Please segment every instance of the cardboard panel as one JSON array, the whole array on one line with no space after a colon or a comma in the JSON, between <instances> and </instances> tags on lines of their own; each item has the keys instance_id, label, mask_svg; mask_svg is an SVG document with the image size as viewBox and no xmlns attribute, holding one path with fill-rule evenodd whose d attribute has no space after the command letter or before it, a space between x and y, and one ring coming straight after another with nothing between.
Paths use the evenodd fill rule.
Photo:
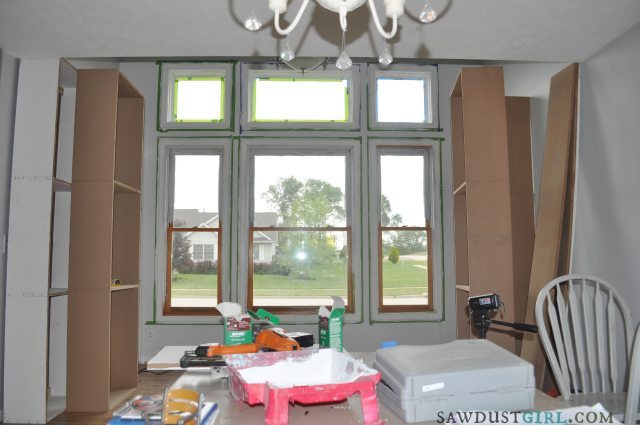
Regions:
<instances>
[{"instance_id":1,"label":"cardboard panel","mask_svg":"<svg viewBox=\"0 0 640 425\"><path fill-rule=\"evenodd\" d=\"M98 181L90 182L75 181L72 190L70 243L69 260L69 288L78 289L95 289L100 288L108 290L111 282L111 265L113 212L112 208L113 198L113 182Z\"/></svg>"},{"instance_id":2,"label":"cardboard panel","mask_svg":"<svg viewBox=\"0 0 640 425\"><path fill-rule=\"evenodd\" d=\"M530 102L528 97L507 97L506 99L508 142L509 140L509 160L511 205L514 276L513 280L514 302L513 308L515 321L523 322L525 317L528 286L530 278L534 239L535 235L534 230L533 188L532 179L531 142L530 117Z\"/></svg>"},{"instance_id":3,"label":"cardboard panel","mask_svg":"<svg viewBox=\"0 0 640 425\"><path fill-rule=\"evenodd\" d=\"M117 109L117 95L118 71L111 69L101 69L99 70L79 70L77 80L74 153L73 162L73 181L94 180L113 180L114 173Z\"/></svg>"},{"instance_id":4,"label":"cardboard panel","mask_svg":"<svg viewBox=\"0 0 640 425\"><path fill-rule=\"evenodd\" d=\"M140 221L140 194L116 193L114 198L112 268L111 277L120 279L121 284L134 285L139 283Z\"/></svg>"},{"instance_id":5,"label":"cardboard panel","mask_svg":"<svg viewBox=\"0 0 640 425\"><path fill-rule=\"evenodd\" d=\"M48 298L44 296L25 296L13 294L8 294L6 300L6 319L4 365L4 423L18 422L39 423L46 423L46 391L47 323L47 308Z\"/></svg>"},{"instance_id":6,"label":"cardboard panel","mask_svg":"<svg viewBox=\"0 0 640 425\"><path fill-rule=\"evenodd\" d=\"M51 389L51 396L58 397L65 396L66 392L66 373L67 333L68 319L67 321L68 301L68 296L59 296L57 297L51 297L49 303L49 333L48 356L48 385Z\"/></svg>"},{"instance_id":7,"label":"cardboard panel","mask_svg":"<svg viewBox=\"0 0 640 425\"><path fill-rule=\"evenodd\" d=\"M578 64L572 64L551 78L549 104L539 203L535 235L535 239L525 321L535 322L534 308L537 296L543 286L557 276L559 253L565 202L567 175L571 140L575 132L574 119L576 104L578 72ZM534 364L539 386L544 368L545 359L537 336L526 335L523 340L521 356Z\"/></svg>"},{"instance_id":8,"label":"cardboard panel","mask_svg":"<svg viewBox=\"0 0 640 425\"><path fill-rule=\"evenodd\" d=\"M111 360L110 375L110 388L113 390L137 387L138 353L138 314L139 292L138 288L112 292L111 315L110 356Z\"/></svg>"},{"instance_id":9,"label":"cardboard panel","mask_svg":"<svg viewBox=\"0 0 640 425\"><path fill-rule=\"evenodd\" d=\"M52 176L53 171L57 108L59 59L21 59L19 72L15 118L12 171L12 176Z\"/></svg>"},{"instance_id":10,"label":"cardboard panel","mask_svg":"<svg viewBox=\"0 0 640 425\"><path fill-rule=\"evenodd\" d=\"M70 289L69 293L67 369L67 410L71 412L105 412L109 409L110 380L110 364L109 360L110 350L110 289L107 287L100 290L90 290Z\"/></svg>"},{"instance_id":11,"label":"cardboard panel","mask_svg":"<svg viewBox=\"0 0 640 425\"><path fill-rule=\"evenodd\" d=\"M23 178L13 177L11 184L11 200L9 214L6 293L16 295L25 293L45 295L48 289L49 275L49 262L51 233L52 181L47 178ZM12 322L7 322L10 327Z\"/></svg>"},{"instance_id":12,"label":"cardboard panel","mask_svg":"<svg viewBox=\"0 0 640 425\"><path fill-rule=\"evenodd\" d=\"M133 98L123 98L118 100L116 146L115 179L127 185L139 190L141 187L141 169L143 137L143 119L144 104L143 99Z\"/></svg>"},{"instance_id":13,"label":"cardboard panel","mask_svg":"<svg viewBox=\"0 0 640 425\"><path fill-rule=\"evenodd\" d=\"M454 239L455 261L456 285L469 285L468 256L467 221L466 195L462 194L454 196Z\"/></svg>"},{"instance_id":14,"label":"cardboard panel","mask_svg":"<svg viewBox=\"0 0 640 425\"><path fill-rule=\"evenodd\" d=\"M452 98L452 114L462 118L463 148L457 147L464 152L464 171L466 187L455 195L454 204L461 205L460 199L466 199L466 225L468 282L470 293L462 295L459 289L457 293L465 298L458 300L458 309L466 307L466 297L493 292L498 293L507 307L506 312L499 313L496 318L513 322L513 304L514 306L511 198L506 110L502 69L495 67L481 68L466 68L461 71L458 88L462 101L459 107L457 97ZM462 208L455 205L454 218L456 222L456 273L462 273L462 266L457 263L465 258L461 245L465 236L457 232L464 228L462 224ZM513 333L492 327L486 336L493 341L514 353L516 347ZM458 318L464 322L460 326L464 327L466 312L458 310ZM454 162L461 160L454 155ZM458 284L466 283L458 280ZM457 174L463 173L458 169Z\"/></svg>"},{"instance_id":15,"label":"cardboard panel","mask_svg":"<svg viewBox=\"0 0 640 425\"><path fill-rule=\"evenodd\" d=\"M458 188L462 183L466 181L465 171L464 148L464 135L463 126L462 103L462 97L451 97L451 139L452 147L453 169L453 189Z\"/></svg>"},{"instance_id":16,"label":"cardboard panel","mask_svg":"<svg viewBox=\"0 0 640 425\"><path fill-rule=\"evenodd\" d=\"M468 313L468 299L469 293L466 291L460 289L456 289L457 317L457 339L470 339L470 319Z\"/></svg>"}]
</instances>

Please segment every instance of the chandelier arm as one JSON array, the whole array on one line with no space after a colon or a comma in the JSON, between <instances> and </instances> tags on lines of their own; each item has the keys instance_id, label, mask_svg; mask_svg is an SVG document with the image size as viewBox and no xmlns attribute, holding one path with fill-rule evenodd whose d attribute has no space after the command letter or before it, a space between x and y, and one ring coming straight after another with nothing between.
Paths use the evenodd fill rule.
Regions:
<instances>
[{"instance_id":1,"label":"chandelier arm","mask_svg":"<svg viewBox=\"0 0 640 425\"><path fill-rule=\"evenodd\" d=\"M397 23L398 17L396 16L393 17L392 26L392 30L388 33L383 29L378 16L373 0L368 0L368 2L375 25L378 31L385 39L389 39L393 38L396 34L397 30Z\"/></svg>"},{"instance_id":2,"label":"chandelier arm","mask_svg":"<svg viewBox=\"0 0 640 425\"><path fill-rule=\"evenodd\" d=\"M299 22L303 13L308 5L309 0L303 0L303 3L300 8L296 16L287 29L281 29L279 19L281 13L276 10L274 18L274 26L277 32L281 35L287 35L293 31Z\"/></svg>"}]
</instances>

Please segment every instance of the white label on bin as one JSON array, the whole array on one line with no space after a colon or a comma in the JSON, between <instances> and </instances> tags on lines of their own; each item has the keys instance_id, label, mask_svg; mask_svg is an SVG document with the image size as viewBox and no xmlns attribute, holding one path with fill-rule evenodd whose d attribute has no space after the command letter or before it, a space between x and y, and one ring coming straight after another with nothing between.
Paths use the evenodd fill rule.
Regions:
<instances>
[{"instance_id":1,"label":"white label on bin","mask_svg":"<svg viewBox=\"0 0 640 425\"><path fill-rule=\"evenodd\" d=\"M427 392L443 389L445 386L444 382L438 382L440 383L436 383L422 386L422 392Z\"/></svg>"}]
</instances>

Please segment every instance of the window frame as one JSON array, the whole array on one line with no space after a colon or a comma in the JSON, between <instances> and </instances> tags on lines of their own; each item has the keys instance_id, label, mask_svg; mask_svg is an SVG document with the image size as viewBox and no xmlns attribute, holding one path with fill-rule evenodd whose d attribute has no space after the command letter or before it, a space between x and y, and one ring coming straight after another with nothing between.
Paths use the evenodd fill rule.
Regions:
<instances>
[{"instance_id":1,"label":"window frame","mask_svg":"<svg viewBox=\"0 0 640 425\"><path fill-rule=\"evenodd\" d=\"M441 131L439 120L438 107L438 68L434 65L421 65L395 64L383 68L375 64L369 64L369 79L368 84L370 96L368 100L368 128L372 130ZM379 77L400 79L423 80L425 83L425 111L429 117L426 123L411 123L379 122L377 119L377 81Z\"/></svg>"},{"instance_id":2,"label":"window frame","mask_svg":"<svg viewBox=\"0 0 640 425\"><path fill-rule=\"evenodd\" d=\"M341 130L354 131L360 129L360 85L358 79L360 68L359 64L354 64L351 69L343 71L337 70L315 71L305 71L303 75L299 71L275 69L273 65L267 65L243 64L241 71L241 79L243 83L241 87L241 126L243 130L296 130L300 131L309 130ZM276 122L251 121L252 114L254 82L255 78L286 78L309 79L338 78L347 80L349 89L349 119L345 122L318 122L310 121Z\"/></svg>"},{"instance_id":3,"label":"window frame","mask_svg":"<svg viewBox=\"0 0 640 425\"><path fill-rule=\"evenodd\" d=\"M371 323L382 322L398 322L410 320L417 320L429 322L438 322L444 320L444 309L443 238L441 178L441 138L415 138L409 139L395 138L369 137L369 186L370 213L369 227L370 243L369 248L371 260L370 275L370 319ZM425 159L425 179L424 190L426 227L430 230L431 236L430 247L428 244L429 256L430 288L428 288L429 300L428 306L390 306L382 307L382 262L384 258L380 250L381 246L381 178L380 155L395 153L399 155L422 154ZM403 228L410 231L414 226Z\"/></svg>"},{"instance_id":4,"label":"window frame","mask_svg":"<svg viewBox=\"0 0 640 425\"><path fill-rule=\"evenodd\" d=\"M233 125L233 114L235 110L233 103L235 87L234 74L235 63L216 62L196 63L173 63L159 62L160 89L158 104L157 131L162 132L185 130L202 130L213 131L217 130L230 131ZM206 77L223 78L224 84L223 102L222 107L223 119L219 121L202 122L198 121L174 121L172 117L174 109L175 83L176 79L187 77Z\"/></svg>"},{"instance_id":5,"label":"window frame","mask_svg":"<svg viewBox=\"0 0 640 425\"><path fill-rule=\"evenodd\" d=\"M193 139L189 138L158 137L157 178L156 241L166 241L162 243L156 243L156 294L164 294L155 297L154 322L160 320L164 323L221 323L221 318L217 310L209 308L175 307L167 309L167 295L171 289L168 281L171 266L169 262L171 243L168 232L173 206L173 158L177 155L189 155L208 154L220 156L220 163L218 197L220 226L215 229L207 228L187 229L191 231L203 231L218 232L218 300L228 300L230 295L231 257L230 193L231 179L231 137Z\"/></svg>"},{"instance_id":6,"label":"window frame","mask_svg":"<svg viewBox=\"0 0 640 425\"><path fill-rule=\"evenodd\" d=\"M253 255L250 244L251 218L253 214L253 195L254 159L255 155L290 154L326 155L330 156L347 155L345 198L346 227L350 229L347 236L350 240L350 253L349 257L350 267L348 278L350 283L348 294L352 299L345 315L345 323L358 323L362 321L362 271L361 244L362 224L360 218L356 219L356 214L361 211L360 190L361 138L356 138L296 138L261 138L260 139L240 138L239 168L246 171L240 173L239 192L238 252L247 252L246 256L240 255L238 261L238 282L244 282L238 285L238 302L243 305L252 306L249 297L253 294L249 285L249 268L253 263ZM318 307L290 307L276 312L286 314L287 323L317 323ZM280 231L290 229L281 226Z\"/></svg>"}]
</instances>

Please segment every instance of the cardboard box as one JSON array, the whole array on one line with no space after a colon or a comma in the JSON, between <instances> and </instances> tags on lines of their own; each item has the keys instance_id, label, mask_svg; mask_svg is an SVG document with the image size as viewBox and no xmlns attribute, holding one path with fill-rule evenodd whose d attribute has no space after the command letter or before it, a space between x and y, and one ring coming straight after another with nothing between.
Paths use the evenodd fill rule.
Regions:
<instances>
[{"instance_id":1,"label":"cardboard box","mask_svg":"<svg viewBox=\"0 0 640 425\"><path fill-rule=\"evenodd\" d=\"M244 312L242 307L240 304L228 302L224 302L217 305L216 307L224 318L224 345L234 345L245 344L253 342L252 327L252 319L250 315Z\"/></svg>"},{"instance_id":2,"label":"cardboard box","mask_svg":"<svg viewBox=\"0 0 640 425\"><path fill-rule=\"evenodd\" d=\"M343 318L345 311L345 307L344 300L340 297L332 296L333 302L333 306L330 311L325 306L321 306L319 310L319 346L325 348L333 348L341 352L343 348L343 334L342 330L343 324Z\"/></svg>"}]
</instances>

